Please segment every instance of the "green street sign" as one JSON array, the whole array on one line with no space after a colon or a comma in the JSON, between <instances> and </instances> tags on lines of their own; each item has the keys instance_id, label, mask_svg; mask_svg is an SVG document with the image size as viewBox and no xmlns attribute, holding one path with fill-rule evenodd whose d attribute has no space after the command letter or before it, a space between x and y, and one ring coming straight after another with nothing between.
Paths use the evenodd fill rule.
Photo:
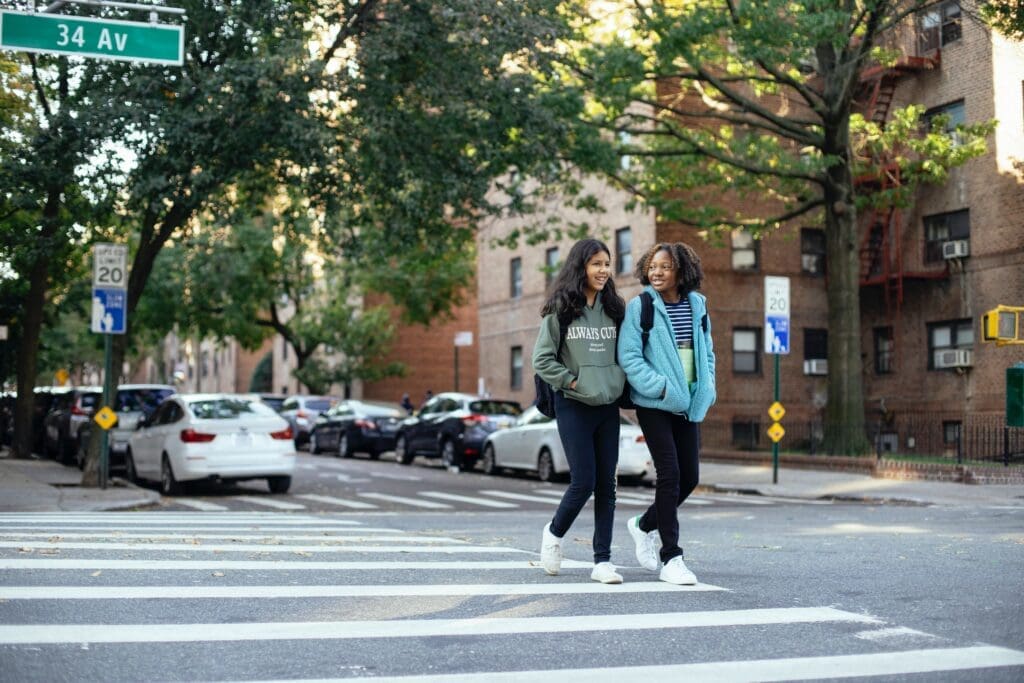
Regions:
<instances>
[{"instance_id":1,"label":"green street sign","mask_svg":"<svg viewBox=\"0 0 1024 683\"><path fill-rule=\"evenodd\" d=\"M0 10L0 49L79 56L124 61L171 65L183 65L184 31L182 26L58 15Z\"/></svg>"}]
</instances>

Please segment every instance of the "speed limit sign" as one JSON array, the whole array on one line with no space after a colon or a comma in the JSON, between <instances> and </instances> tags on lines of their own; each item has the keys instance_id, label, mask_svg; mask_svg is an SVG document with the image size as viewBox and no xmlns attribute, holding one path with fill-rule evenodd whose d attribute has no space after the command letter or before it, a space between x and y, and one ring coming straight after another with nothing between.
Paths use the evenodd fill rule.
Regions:
<instances>
[{"instance_id":1,"label":"speed limit sign","mask_svg":"<svg viewBox=\"0 0 1024 683\"><path fill-rule=\"evenodd\" d=\"M94 246L93 256L94 268L93 288L108 288L127 289L127 258L128 248L125 244L99 243Z\"/></svg>"}]
</instances>

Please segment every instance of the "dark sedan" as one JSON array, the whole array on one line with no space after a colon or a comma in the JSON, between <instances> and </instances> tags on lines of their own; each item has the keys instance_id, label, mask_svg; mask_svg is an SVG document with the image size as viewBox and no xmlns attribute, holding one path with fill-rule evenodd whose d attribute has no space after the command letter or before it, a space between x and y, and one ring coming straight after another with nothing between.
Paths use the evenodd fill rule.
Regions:
<instances>
[{"instance_id":1,"label":"dark sedan","mask_svg":"<svg viewBox=\"0 0 1024 683\"><path fill-rule=\"evenodd\" d=\"M366 452L371 459L377 459L382 452L394 450L397 430L406 413L398 404L356 400L344 400L318 417L310 435L310 453L326 452L335 453L343 457L350 457L357 452Z\"/></svg>"},{"instance_id":2,"label":"dark sedan","mask_svg":"<svg viewBox=\"0 0 1024 683\"><path fill-rule=\"evenodd\" d=\"M398 434L395 447L396 459L400 464L410 464L417 455L433 458L440 457L446 467L457 467L462 470L472 469L480 457L485 439L497 429L510 426L522 410L520 404L516 401L493 399L469 394L455 393L443 393L431 398L415 415L404 420Z\"/></svg>"}]
</instances>

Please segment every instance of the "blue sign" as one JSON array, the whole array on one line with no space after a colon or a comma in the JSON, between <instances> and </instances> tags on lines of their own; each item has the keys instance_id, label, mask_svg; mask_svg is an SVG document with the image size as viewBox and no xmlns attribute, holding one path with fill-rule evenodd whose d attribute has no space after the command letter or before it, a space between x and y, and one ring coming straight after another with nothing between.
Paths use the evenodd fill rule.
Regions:
<instances>
[{"instance_id":1,"label":"blue sign","mask_svg":"<svg viewBox=\"0 0 1024 683\"><path fill-rule=\"evenodd\" d=\"M96 333L113 334L124 334L126 330L126 312L127 298L125 289L115 288L93 288L93 298L91 331Z\"/></svg>"},{"instance_id":2,"label":"blue sign","mask_svg":"<svg viewBox=\"0 0 1024 683\"><path fill-rule=\"evenodd\" d=\"M790 334L790 321L788 316L766 316L765 321L765 348L767 353L786 354L790 352L789 344Z\"/></svg>"}]
</instances>

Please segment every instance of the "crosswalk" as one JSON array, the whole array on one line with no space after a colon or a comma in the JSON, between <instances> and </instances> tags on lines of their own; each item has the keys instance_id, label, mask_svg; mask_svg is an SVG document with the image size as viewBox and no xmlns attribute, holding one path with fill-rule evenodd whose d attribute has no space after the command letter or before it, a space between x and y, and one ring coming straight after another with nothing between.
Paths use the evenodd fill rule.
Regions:
<instances>
[{"instance_id":1,"label":"crosswalk","mask_svg":"<svg viewBox=\"0 0 1024 683\"><path fill-rule=\"evenodd\" d=\"M363 676L379 681L569 681L692 680L747 681L802 680L838 677L876 677L1012 667L1018 678L1024 674L1024 652L977 643L957 648L945 639L891 624L874 615L822 605L734 608L733 587L704 583L685 588L657 582L637 567L623 567L627 582L615 587L588 581L590 562L565 559L563 575L547 578L539 568L535 551L492 540L481 542L436 530L416 531L401 523L402 517L374 518L344 513L187 511L128 513L0 513L0 667L6 680L89 680L328 681ZM700 638L705 647L670 647L654 665L644 659L652 638L678 638ZM787 656L769 657L755 643L774 632L799 634ZM911 641L890 638L892 633L915 635ZM586 655L566 665L567 652ZM892 649L900 643L913 643L914 649Z\"/></svg>"},{"instance_id":2,"label":"crosswalk","mask_svg":"<svg viewBox=\"0 0 1024 683\"><path fill-rule=\"evenodd\" d=\"M558 506L565 488L554 487L538 488L526 492L506 491L484 488L468 493L455 493L450 491L422 490L401 494L379 491L360 491L338 495L299 493L285 496L255 495L220 495L212 499L185 495L165 498L165 505L178 506L204 512L241 511L265 508L286 511L307 511L314 509L365 511L376 511L384 508L444 511L456 509L499 510L513 510L525 507ZM685 501L685 505L694 507L722 505L752 507L785 504L808 505L830 505L831 501L779 497L708 493L692 495ZM652 491L618 491L617 506L621 509L642 509L651 505L655 499Z\"/></svg>"}]
</instances>

